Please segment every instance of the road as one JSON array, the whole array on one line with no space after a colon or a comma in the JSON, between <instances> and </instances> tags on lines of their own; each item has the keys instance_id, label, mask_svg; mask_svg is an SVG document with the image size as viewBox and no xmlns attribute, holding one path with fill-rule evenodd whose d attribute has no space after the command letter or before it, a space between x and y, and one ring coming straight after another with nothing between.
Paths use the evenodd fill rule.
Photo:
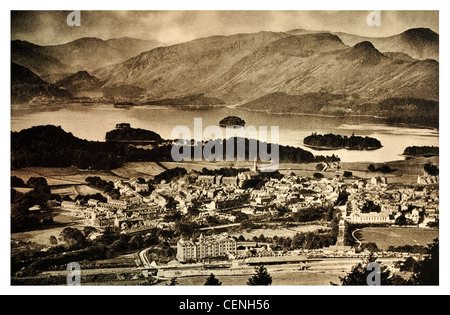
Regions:
<instances>
[{"instance_id":1,"label":"road","mask_svg":"<svg viewBox=\"0 0 450 315\"><path fill-rule=\"evenodd\" d=\"M138 255L139 258L143 267L146 268L150 267L150 261L148 259L147 253L149 249L150 248L148 248L139 252Z\"/></svg>"},{"instance_id":2,"label":"road","mask_svg":"<svg viewBox=\"0 0 450 315\"><path fill-rule=\"evenodd\" d=\"M230 224L217 226L201 228L200 231L211 230L216 229L220 229L232 227L238 226L241 224L239 223L233 223L235 224Z\"/></svg>"},{"instance_id":3,"label":"road","mask_svg":"<svg viewBox=\"0 0 450 315\"><path fill-rule=\"evenodd\" d=\"M362 230L360 229L356 229L358 230L353 231L352 235L356 242L359 243L359 248L361 248L362 244L362 242L357 238L355 233L358 231Z\"/></svg>"}]
</instances>

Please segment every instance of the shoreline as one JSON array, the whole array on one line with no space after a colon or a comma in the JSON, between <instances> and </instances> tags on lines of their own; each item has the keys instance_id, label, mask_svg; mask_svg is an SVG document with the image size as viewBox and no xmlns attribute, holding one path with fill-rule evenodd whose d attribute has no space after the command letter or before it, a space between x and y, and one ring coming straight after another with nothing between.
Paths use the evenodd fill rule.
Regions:
<instances>
[{"instance_id":1,"label":"shoreline","mask_svg":"<svg viewBox=\"0 0 450 315\"><path fill-rule=\"evenodd\" d=\"M39 108L54 110L64 109L65 105L70 106L85 106L94 107L97 105L111 107L120 110L128 110L134 108L146 108L156 110L161 110L171 108L191 110L196 110L204 108L206 109L227 108L233 110L240 110L257 113L262 113L280 116L284 115L307 116L329 118L333 119L352 118L370 118L382 120L385 124L388 117L373 115L354 114L336 115L310 113L288 112L276 112L268 110L261 110L245 108L238 104L230 105L225 104L217 105L153 105L137 104L131 105L126 108L119 108L112 103L103 103L101 102L97 103L93 102L58 102L47 104L24 103L16 104L11 104L12 109L18 110L22 109L29 110L35 110ZM439 128L424 125L403 123L387 124L396 127L403 127L425 129L439 132ZM13 117L12 112L11 115Z\"/></svg>"}]
</instances>

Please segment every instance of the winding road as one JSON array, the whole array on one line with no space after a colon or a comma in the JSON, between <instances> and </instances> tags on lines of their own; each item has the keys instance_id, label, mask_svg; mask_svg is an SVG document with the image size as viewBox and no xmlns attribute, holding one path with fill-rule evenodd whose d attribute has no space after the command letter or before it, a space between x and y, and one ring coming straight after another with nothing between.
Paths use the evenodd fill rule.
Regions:
<instances>
[{"instance_id":1,"label":"winding road","mask_svg":"<svg viewBox=\"0 0 450 315\"><path fill-rule=\"evenodd\" d=\"M361 248L362 244L362 242L357 238L355 233L361 230L362 229L355 229L357 230L353 231L352 235L356 242L359 243L359 246L357 247Z\"/></svg>"}]
</instances>

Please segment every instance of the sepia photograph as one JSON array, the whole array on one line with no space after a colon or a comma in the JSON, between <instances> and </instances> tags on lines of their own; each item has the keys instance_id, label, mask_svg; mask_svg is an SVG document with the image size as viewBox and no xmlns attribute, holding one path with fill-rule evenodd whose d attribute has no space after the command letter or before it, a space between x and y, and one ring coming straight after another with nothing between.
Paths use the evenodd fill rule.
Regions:
<instances>
[{"instance_id":1,"label":"sepia photograph","mask_svg":"<svg viewBox=\"0 0 450 315\"><path fill-rule=\"evenodd\" d=\"M376 286L439 286L439 112L439 11L346 11L256 10L66 11L11 10L10 19L10 286ZM259 300L258 309L270 307ZM189 300L179 308L189 308Z\"/></svg>"}]
</instances>

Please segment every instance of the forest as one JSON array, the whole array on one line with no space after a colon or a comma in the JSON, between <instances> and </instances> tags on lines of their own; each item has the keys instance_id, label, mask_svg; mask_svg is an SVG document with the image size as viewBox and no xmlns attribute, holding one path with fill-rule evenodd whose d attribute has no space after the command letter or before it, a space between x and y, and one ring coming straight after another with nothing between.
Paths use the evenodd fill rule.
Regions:
<instances>
[{"instance_id":1,"label":"forest","mask_svg":"<svg viewBox=\"0 0 450 315\"><path fill-rule=\"evenodd\" d=\"M320 135L314 132L312 135L305 138L304 140L304 144L311 147L322 149L340 149L344 148L352 150L373 150L378 149L382 147L381 142L375 138L358 136L353 135L349 137L340 135L330 134Z\"/></svg>"},{"instance_id":2,"label":"forest","mask_svg":"<svg viewBox=\"0 0 450 315\"><path fill-rule=\"evenodd\" d=\"M45 126L37 126L17 132L11 132L11 166L12 170L28 167L75 167L81 169L110 170L121 167L128 162L163 162L172 161L172 144L163 143L151 149L137 148L122 142L108 142L90 141L77 138L71 133L65 131L59 126L47 125ZM279 145L280 163L310 163L326 161L340 161L337 156L315 156L310 152L299 148ZM238 143L244 142L245 148L245 159L249 159L250 140L241 138L234 139L236 149ZM225 149L226 141L217 140ZM191 150L191 158L193 159L195 150ZM263 143L256 141L258 147Z\"/></svg>"}]
</instances>

